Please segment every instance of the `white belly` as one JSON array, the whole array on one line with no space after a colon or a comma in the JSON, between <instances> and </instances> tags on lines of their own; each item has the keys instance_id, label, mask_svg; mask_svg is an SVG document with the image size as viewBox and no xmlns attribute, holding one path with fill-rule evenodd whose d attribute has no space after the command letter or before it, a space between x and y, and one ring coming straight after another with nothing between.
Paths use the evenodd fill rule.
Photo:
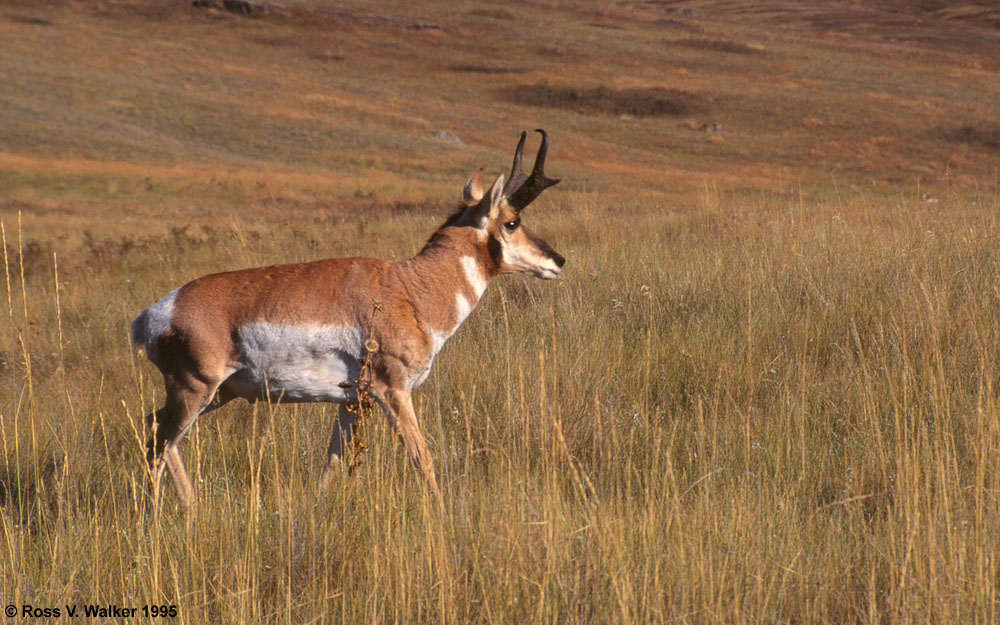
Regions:
<instances>
[{"instance_id":1,"label":"white belly","mask_svg":"<svg viewBox=\"0 0 1000 625\"><path fill-rule=\"evenodd\" d=\"M242 327L239 332L238 369L223 385L228 391L250 400L269 398L273 401L292 402L342 402L355 398L364 336L359 328L346 326L286 325L258 322Z\"/></svg>"}]
</instances>

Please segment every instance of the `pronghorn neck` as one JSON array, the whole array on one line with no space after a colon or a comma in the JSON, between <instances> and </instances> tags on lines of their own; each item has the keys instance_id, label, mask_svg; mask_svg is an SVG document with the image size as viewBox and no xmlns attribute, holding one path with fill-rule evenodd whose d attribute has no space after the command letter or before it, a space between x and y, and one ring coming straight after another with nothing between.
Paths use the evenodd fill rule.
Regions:
<instances>
[{"instance_id":1,"label":"pronghorn neck","mask_svg":"<svg viewBox=\"0 0 1000 625\"><path fill-rule=\"evenodd\" d=\"M400 263L401 277L414 291L416 309L427 325L429 330L443 340L450 336L468 316L475 307L485 291L490 280L499 273L499 265L490 250L486 233L470 227L441 227L430 239L421 251L412 259Z\"/></svg>"},{"instance_id":2,"label":"pronghorn neck","mask_svg":"<svg viewBox=\"0 0 1000 625\"><path fill-rule=\"evenodd\" d=\"M500 273L500 261L497 251L492 250L489 243L490 237L483 231L469 227L446 227L441 228L433 234L419 253L411 260L420 267L426 266L438 271L444 265L459 263L464 269L463 273L470 286L477 287L477 300L482 294L482 290L491 279ZM478 275L470 277L468 272L473 265Z\"/></svg>"}]
</instances>

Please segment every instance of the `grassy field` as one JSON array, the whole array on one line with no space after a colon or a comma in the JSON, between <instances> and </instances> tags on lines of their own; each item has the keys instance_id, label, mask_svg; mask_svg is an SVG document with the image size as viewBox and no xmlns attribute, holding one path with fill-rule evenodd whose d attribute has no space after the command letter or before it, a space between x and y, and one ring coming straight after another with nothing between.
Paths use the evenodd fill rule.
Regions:
<instances>
[{"instance_id":1,"label":"grassy field","mask_svg":"<svg viewBox=\"0 0 1000 625\"><path fill-rule=\"evenodd\" d=\"M164 622L142 613L143 606L177 606L176 623L992 623L1000 620L1000 188L1000 12L990 2L661 2L385 3L296 0L242 14L183 1L9 2L0 7L0 215L4 251L0 295L0 602L23 621L78 619L86 603L136 608L135 622ZM540 127L552 135L547 173L565 180L526 211L526 222L569 260L558 282L498 278L414 397L447 503L439 513L383 419L366 421L361 467L329 496L316 488L334 412L328 407L231 404L201 420L181 447L200 502L189 529L171 486L158 507L146 497L143 417L164 398L159 374L128 342L128 322L143 308L190 278L227 269L351 254L402 260L415 253L457 202L466 176L481 165L493 176L507 168L519 130Z\"/></svg>"}]
</instances>

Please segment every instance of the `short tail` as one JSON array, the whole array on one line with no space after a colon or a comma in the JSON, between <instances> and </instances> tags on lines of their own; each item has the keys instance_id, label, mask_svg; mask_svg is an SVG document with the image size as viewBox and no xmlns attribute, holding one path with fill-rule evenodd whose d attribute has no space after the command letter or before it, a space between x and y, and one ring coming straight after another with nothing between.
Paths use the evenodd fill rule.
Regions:
<instances>
[{"instance_id":1,"label":"short tail","mask_svg":"<svg viewBox=\"0 0 1000 625\"><path fill-rule=\"evenodd\" d=\"M147 345L149 327L148 320L149 309L141 311L139 316L134 319L131 323L131 340L133 345L138 348L141 347L146 349Z\"/></svg>"},{"instance_id":2,"label":"short tail","mask_svg":"<svg viewBox=\"0 0 1000 625\"><path fill-rule=\"evenodd\" d=\"M131 340L136 347L143 347L146 356L156 365L159 359L158 344L161 336L170 331L174 306L174 300L180 287L144 310L131 323Z\"/></svg>"}]
</instances>

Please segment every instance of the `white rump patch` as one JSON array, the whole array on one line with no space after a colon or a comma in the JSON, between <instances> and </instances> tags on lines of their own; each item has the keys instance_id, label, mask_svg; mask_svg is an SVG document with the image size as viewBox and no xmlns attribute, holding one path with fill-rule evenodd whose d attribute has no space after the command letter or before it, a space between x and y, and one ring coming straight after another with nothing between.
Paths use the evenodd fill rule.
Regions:
<instances>
[{"instance_id":1,"label":"white rump patch","mask_svg":"<svg viewBox=\"0 0 1000 625\"><path fill-rule=\"evenodd\" d=\"M157 347L157 343L160 337L170 329L173 315L176 296L181 287L178 287L146 309L132 322L131 335L133 343L138 347L143 347L148 358L156 365L159 360L159 353Z\"/></svg>"},{"instance_id":2,"label":"white rump patch","mask_svg":"<svg viewBox=\"0 0 1000 625\"><path fill-rule=\"evenodd\" d=\"M247 399L262 399L269 395L271 399L289 402L341 402L355 397L364 337L361 328L350 326L286 325L263 322L254 322L239 329L238 357L240 369L225 383L227 389Z\"/></svg>"}]
</instances>

